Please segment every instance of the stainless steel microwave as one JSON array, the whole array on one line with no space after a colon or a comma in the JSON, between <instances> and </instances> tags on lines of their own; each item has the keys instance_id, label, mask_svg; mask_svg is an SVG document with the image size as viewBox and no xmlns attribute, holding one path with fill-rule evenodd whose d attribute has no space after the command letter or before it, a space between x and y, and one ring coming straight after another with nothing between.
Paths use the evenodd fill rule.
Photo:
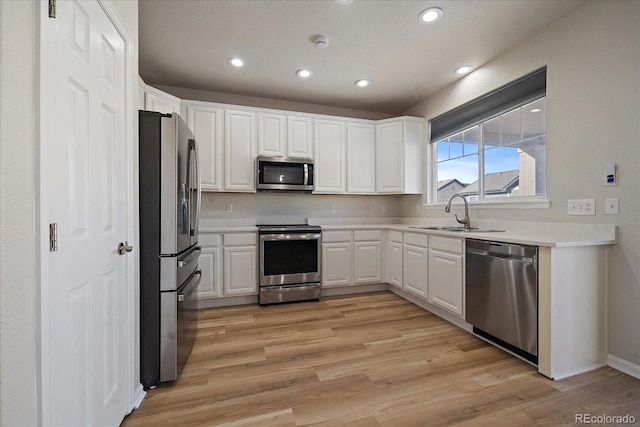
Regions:
<instances>
[{"instance_id":1,"label":"stainless steel microwave","mask_svg":"<svg viewBox=\"0 0 640 427\"><path fill-rule=\"evenodd\" d=\"M257 191L297 191L310 192L314 190L314 165L312 159L258 156L257 161L257 180L256 187Z\"/></svg>"}]
</instances>

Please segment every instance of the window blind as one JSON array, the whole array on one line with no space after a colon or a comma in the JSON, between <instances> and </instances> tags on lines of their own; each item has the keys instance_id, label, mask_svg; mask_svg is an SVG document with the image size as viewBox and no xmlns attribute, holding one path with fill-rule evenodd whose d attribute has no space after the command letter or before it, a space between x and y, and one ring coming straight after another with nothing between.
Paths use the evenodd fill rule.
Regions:
<instances>
[{"instance_id":1,"label":"window blind","mask_svg":"<svg viewBox=\"0 0 640 427\"><path fill-rule=\"evenodd\" d=\"M436 142L445 137L469 127L510 108L542 96L546 94L546 66L522 77L488 93L472 100L431 120L431 143Z\"/></svg>"}]
</instances>

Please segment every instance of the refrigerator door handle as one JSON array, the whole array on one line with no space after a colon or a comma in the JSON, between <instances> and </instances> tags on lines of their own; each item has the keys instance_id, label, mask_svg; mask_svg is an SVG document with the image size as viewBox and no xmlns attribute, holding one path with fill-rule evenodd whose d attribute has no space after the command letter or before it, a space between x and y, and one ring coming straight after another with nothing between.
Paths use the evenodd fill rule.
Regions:
<instances>
[{"instance_id":1,"label":"refrigerator door handle","mask_svg":"<svg viewBox=\"0 0 640 427\"><path fill-rule=\"evenodd\" d=\"M191 216L192 212L189 213L190 231L190 236L196 236L198 231L199 220L201 204L201 184L199 164L197 145L194 139L189 139L189 151L188 172L187 170L189 185L189 200L191 204L192 191L195 191L196 201L195 199L196 205L195 210L193 213L193 219ZM193 173L191 166L193 160L195 168L195 183L191 181L194 179Z\"/></svg>"}]
</instances>

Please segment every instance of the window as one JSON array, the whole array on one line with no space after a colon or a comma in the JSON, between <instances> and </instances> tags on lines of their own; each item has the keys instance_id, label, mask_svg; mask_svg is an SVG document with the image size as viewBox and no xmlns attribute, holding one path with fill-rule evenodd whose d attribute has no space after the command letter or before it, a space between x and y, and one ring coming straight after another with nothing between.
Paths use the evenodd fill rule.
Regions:
<instances>
[{"instance_id":1,"label":"window","mask_svg":"<svg viewBox=\"0 0 640 427\"><path fill-rule=\"evenodd\" d=\"M530 198L543 199L546 195L546 68L537 71L514 82L432 120L432 166L434 170L431 188L434 202L447 202L452 195L460 193L466 196L468 200L479 201L490 199L507 198Z\"/></svg>"}]
</instances>

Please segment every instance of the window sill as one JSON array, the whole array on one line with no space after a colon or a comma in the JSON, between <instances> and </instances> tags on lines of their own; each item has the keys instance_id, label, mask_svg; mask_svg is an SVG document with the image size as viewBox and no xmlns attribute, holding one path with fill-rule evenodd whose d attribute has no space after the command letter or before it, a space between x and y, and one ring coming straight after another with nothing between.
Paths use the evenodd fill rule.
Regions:
<instances>
[{"instance_id":1,"label":"window sill","mask_svg":"<svg viewBox=\"0 0 640 427\"><path fill-rule=\"evenodd\" d=\"M468 202L470 210L499 209L547 209L550 207L551 201L547 199L531 198L533 199L523 199L519 200L511 199L501 199L497 200L487 199L480 201L470 201ZM424 204L422 208L429 210L435 210L444 209L447 203L437 202L439 203L432 203ZM462 203L457 200L453 205L456 206Z\"/></svg>"}]
</instances>

